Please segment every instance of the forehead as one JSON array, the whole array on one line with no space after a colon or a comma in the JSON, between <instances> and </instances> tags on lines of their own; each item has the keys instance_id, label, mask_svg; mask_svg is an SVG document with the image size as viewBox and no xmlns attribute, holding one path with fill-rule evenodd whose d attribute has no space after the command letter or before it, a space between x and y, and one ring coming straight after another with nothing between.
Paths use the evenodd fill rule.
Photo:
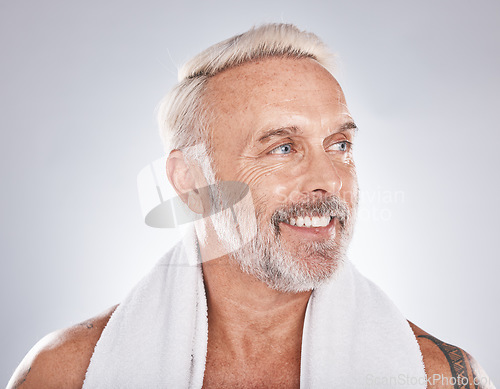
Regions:
<instances>
[{"instance_id":1,"label":"forehead","mask_svg":"<svg viewBox=\"0 0 500 389\"><path fill-rule=\"evenodd\" d=\"M342 120L347 121L348 112L342 90L333 76L314 60L307 58L267 58L247 63L224 71L211 78L207 84L205 98L215 115L212 130L212 140L230 135L235 138L257 132L262 127L288 125L301 126L301 122L306 126L312 123L327 127L337 126Z\"/></svg>"},{"instance_id":2,"label":"forehead","mask_svg":"<svg viewBox=\"0 0 500 389\"><path fill-rule=\"evenodd\" d=\"M243 103L251 93L265 93L271 102L273 97L286 96L292 98L301 97L296 94L309 89L318 88L318 83L324 84L322 89L330 91L335 97L344 99L342 90L333 76L313 59L306 58L271 57L245 63L239 66L225 70L210 79L206 90L213 102L225 104L231 103ZM230 99L223 98L230 95Z\"/></svg>"}]
</instances>

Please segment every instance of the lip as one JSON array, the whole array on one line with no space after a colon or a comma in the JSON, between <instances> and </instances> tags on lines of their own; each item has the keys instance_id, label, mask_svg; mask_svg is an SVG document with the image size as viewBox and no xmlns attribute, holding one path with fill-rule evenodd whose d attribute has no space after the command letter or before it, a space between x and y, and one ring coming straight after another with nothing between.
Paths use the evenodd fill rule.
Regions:
<instances>
[{"instance_id":1,"label":"lip","mask_svg":"<svg viewBox=\"0 0 500 389\"><path fill-rule=\"evenodd\" d=\"M337 218L333 217L329 224L324 227L301 227L293 226L289 224L284 222L280 223L280 229L284 232L289 232L295 235L301 236L304 239L326 239L335 237L335 227L337 222Z\"/></svg>"}]
</instances>

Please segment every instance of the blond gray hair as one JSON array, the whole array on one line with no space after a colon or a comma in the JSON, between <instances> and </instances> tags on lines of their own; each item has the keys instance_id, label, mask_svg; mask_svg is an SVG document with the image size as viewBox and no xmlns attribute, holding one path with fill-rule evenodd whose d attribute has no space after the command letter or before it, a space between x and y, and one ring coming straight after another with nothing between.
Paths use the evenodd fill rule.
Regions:
<instances>
[{"instance_id":1,"label":"blond gray hair","mask_svg":"<svg viewBox=\"0 0 500 389\"><path fill-rule=\"evenodd\" d=\"M252 28L243 34L237 35L210 47L187 62L179 71L178 82L170 92L160 103L158 111L158 119L161 137L167 152L176 149L185 150L193 159L197 160L201 149L210 151L209 140L209 125L212 112L209 106L203 100L208 80L220 72L257 59L272 57L311 58L330 71L332 55L326 45L315 34L299 30L296 26L289 24L276 24L272 23ZM202 147L192 147L197 145Z\"/></svg>"}]
</instances>

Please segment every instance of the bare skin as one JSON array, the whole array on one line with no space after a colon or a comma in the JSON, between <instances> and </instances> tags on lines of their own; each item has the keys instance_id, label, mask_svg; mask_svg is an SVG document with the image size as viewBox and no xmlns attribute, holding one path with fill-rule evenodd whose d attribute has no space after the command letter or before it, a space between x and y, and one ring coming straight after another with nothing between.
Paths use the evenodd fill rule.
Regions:
<instances>
[{"instance_id":1,"label":"bare skin","mask_svg":"<svg viewBox=\"0 0 500 389\"><path fill-rule=\"evenodd\" d=\"M116 306L114 306L99 315L69 328L51 333L38 342L25 357L14 373L7 386L8 389L21 388L81 388L95 346L101 334Z\"/></svg>"},{"instance_id":2,"label":"bare skin","mask_svg":"<svg viewBox=\"0 0 500 389\"><path fill-rule=\"evenodd\" d=\"M223 263L223 258L204 263L204 273L209 313L209 335L204 387L208 388L267 387L299 387L300 353L302 339L302 331L306 307L311 292L295 294L272 291L265 285L240 271L234 264ZM224 282L230 278L233 282Z\"/></svg>"},{"instance_id":3,"label":"bare skin","mask_svg":"<svg viewBox=\"0 0 500 389\"><path fill-rule=\"evenodd\" d=\"M74 389L81 388L95 346L106 324L116 307L115 305L103 313L80 324L48 335L39 342L26 356L16 370L8 384L7 389L21 388L25 389L34 388ZM244 344L242 350L233 350L231 355L220 355L224 351L216 347L212 348L212 357L207 354L207 368L204 387L224 387L241 388L270 387L266 384L271 381L278 382L279 387L298 388L300 361L281 357L276 349L271 351L278 355L277 360L264 367L267 377L260 381L250 381L256 369L263 368L258 359L250 360L244 376L237 376L229 367L235 363L230 356L256 355L258 350L248 352L248 344ZM450 363L449 353L444 352L432 341L422 337L429 335L415 325L409 322L419 344L423 357L426 372L428 376L441 375L449 380L459 377L453 374L461 363L460 359ZM462 349L455 348L464 355L463 360L471 384L475 376L482 378L482 382L487 382L487 376L474 359ZM439 381L432 383L427 388L440 389L455 389L453 385L443 385ZM293 350L298 340L287 340L288 346ZM283 369L291 372L291 377L285 377L279 372ZM463 389L475 389L474 384L463 386ZM290 363L285 366L278 364L285 359ZM493 386L477 386L482 389L493 388Z\"/></svg>"},{"instance_id":4,"label":"bare skin","mask_svg":"<svg viewBox=\"0 0 500 389\"><path fill-rule=\"evenodd\" d=\"M326 70L310 59L273 58L249 63L224 71L210 80L207 93L217 110L212 139L213 150L224 150L215 154L216 175L220 180L244 182L250 187L255 204L266 220L279 205L311 195L335 194L355 210L357 198L357 178L350 145L353 141L355 126L347 108L342 90L336 81ZM208 345L204 388L299 387L302 335L306 306L311 292L287 293L271 289L263 282L243 272L228 254L222 256L218 239L208 220L204 230L209 239L199 239L208 307ZM11 378L8 388L81 388L95 345L114 308L87 323L90 325L78 326L50 335L30 352ZM473 375L481 376L480 368L463 350L444 344L410 323L422 352L427 375L439 374L450 379L455 375L467 374L473 389ZM206 202L196 190L207 185L200 170L186 165L179 150L171 154L167 167L167 174L177 192L193 211L202 214L207 213ZM283 245L296 254L301 266L314 273L321 260L302 250L305 239L317 239L308 232L281 223ZM429 388L455 388L440 381L429 381ZM339 227L336 223L330 236L338 243Z\"/></svg>"}]
</instances>

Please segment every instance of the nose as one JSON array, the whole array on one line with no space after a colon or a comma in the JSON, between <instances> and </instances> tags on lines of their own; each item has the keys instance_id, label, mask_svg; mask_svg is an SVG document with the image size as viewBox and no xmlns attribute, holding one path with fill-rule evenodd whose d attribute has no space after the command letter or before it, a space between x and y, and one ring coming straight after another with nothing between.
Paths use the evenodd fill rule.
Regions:
<instances>
[{"instance_id":1,"label":"nose","mask_svg":"<svg viewBox=\"0 0 500 389\"><path fill-rule=\"evenodd\" d=\"M338 194L342 187L342 181L334 162L328 154L322 149L309 153L300 184L300 192L309 194L313 192L324 194Z\"/></svg>"}]
</instances>

